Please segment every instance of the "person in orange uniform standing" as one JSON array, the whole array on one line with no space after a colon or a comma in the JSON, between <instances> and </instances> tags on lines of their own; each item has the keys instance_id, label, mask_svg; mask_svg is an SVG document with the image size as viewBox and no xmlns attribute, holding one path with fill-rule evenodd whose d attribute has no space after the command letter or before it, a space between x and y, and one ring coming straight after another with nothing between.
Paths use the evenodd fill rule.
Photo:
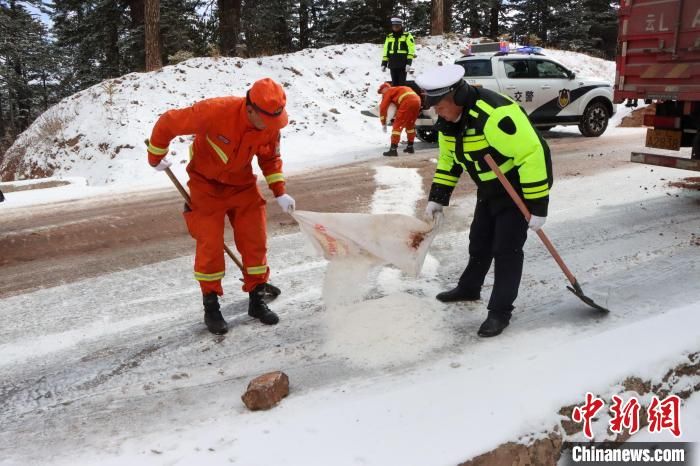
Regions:
<instances>
[{"instance_id":1,"label":"person in orange uniform standing","mask_svg":"<svg viewBox=\"0 0 700 466\"><path fill-rule=\"evenodd\" d=\"M270 273L266 258L266 204L257 186L252 166L253 155L257 155L258 163L280 207L287 213L292 213L295 207L295 200L286 193L280 153L280 129L287 125L286 96L282 87L272 79L264 78L255 82L244 97L229 96L202 100L187 108L170 110L161 115L154 127L148 144L148 163L160 172L172 164L166 157L170 141L176 136L195 134L194 142L190 147L190 161L187 167L191 204L185 207L184 217L190 234L196 241L194 276L198 281L203 295L204 321L209 331L215 334L227 333L228 326L220 311L218 296L224 295L221 281L225 273L224 248L224 231L226 217L233 228L235 244L241 255L244 268L243 291L250 293L248 314L265 324L274 325L279 319L263 300L264 290Z\"/></svg>"},{"instance_id":2,"label":"person in orange uniform standing","mask_svg":"<svg viewBox=\"0 0 700 466\"><path fill-rule=\"evenodd\" d=\"M403 152L410 153L414 153L415 125L421 106L421 99L410 87L404 86L392 86L385 82L380 85L378 93L382 95L382 100L380 106L380 122L384 132L386 132L387 112L390 104L393 103L397 106L397 110L394 119L391 136L391 145L389 150L383 153L384 156L398 156L397 150L403 128L405 128L408 140L407 146Z\"/></svg>"}]
</instances>

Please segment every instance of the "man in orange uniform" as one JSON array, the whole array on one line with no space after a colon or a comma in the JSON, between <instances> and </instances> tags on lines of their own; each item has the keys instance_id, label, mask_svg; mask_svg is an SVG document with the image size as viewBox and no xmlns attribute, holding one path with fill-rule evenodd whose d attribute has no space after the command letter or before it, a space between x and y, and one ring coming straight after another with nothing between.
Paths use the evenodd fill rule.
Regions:
<instances>
[{"instance_id":1,"label":"man in orange uniform","mask_svg":"<svg viewBox=\"0 0 700 466\"><path fill-rule=\"evenodd\" d=\"M377 93L382 94L382 101L380 105L380 121L384 132L386 132L387 112L390 104L394 103L397 107L392 129L390 149L382 154L385 156L397 156L397 150L402 130L405 128L408 140L408 144L403 152L414 153L415 123L420 111L421 105L421 99L410 87L404 86L392 86L385 82L380 85Z\"/></svg>"},{"instance_id":2,"label":"man in orange uniform","mask_svg":"<svg viewBox=\"0 0 700 466\"><path fill-rule=\"evenodd\" d=\"M175 136L194 134L195 138L190 148L190 161L187 167L192 206L185 208L184 216L190 233L196 241L194 276L199 282L203 296L205 325L214 334L225 334L229 327L221 314L218 299L223 293L221 282L225 272L224 251L224 229L226 216L233 227L236 246L242 256L244 270L243 291L248 292L250 300L248 314L265 324L274 325L279 319L263 300L265 285L269 277L269 269L266 260L266 211L265 202L258 189L252 167L252 155L257 155L259 165L281 208L288 213L294 212L295 200L286 193L279 148L281 128L287 125L286 97L281 85L266 77L255 82L244 97L222 97L203 100L187 108L171 110L161 115L153 129L148 148L148 161L156 170L163 171L171 165L165 157L170 142Z\"/></svg>"}]
</instances>

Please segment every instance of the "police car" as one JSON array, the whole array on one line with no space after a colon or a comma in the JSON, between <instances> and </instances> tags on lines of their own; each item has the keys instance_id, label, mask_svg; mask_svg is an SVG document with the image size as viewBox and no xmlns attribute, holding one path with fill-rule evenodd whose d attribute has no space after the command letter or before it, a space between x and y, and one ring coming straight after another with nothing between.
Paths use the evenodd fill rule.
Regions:
<instances>
[{"instance_id":1,"label":"police car","mask_svg":"<svg viewBox=\"0 0 700 466\"><path fill-rule=\"evenodd\" d=\"M613 103L613 94L612 83L578 76L556 61L542 54L539 48L523 48L515 52L498 52L494 54L473 53L454 61L465 69L465 79L470 85L479 86L507 95L517 102L525 109L534 125L541 130L548 130L557 125L578 125L580 132L586 137L597 137L603 134L607 127L609 118L615 113L616 107Z\"/></svg>"}]
</instances>

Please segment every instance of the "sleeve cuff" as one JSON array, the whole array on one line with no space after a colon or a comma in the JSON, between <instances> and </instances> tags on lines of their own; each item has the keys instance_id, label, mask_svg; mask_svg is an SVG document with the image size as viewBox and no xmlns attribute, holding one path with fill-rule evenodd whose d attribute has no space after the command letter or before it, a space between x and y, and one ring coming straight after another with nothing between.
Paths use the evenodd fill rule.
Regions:
<instances>
[{"instance_id":1,"label":"sleeve cuff","mask_svg":"<svg viewBox=\"0 0 700 466\"><path fill-rule=\"evenodd\" d=\"M168 152L169 149L167 144L165 147L161 147L157 145L153 144L149 139L147 146L148 145L147 149L149 153L150 153L157 156L165 156Z\"/></svg>"},{"instance_id":2,"label":"sleeve cuff","mask_svg":"<svg viewBox=\"0 0 700 466\"><path fill-rule=\"evenodd\" d=\"M164 155L161 156L155 155L149 152L148 155L148 163L153 167L157 166L164 157Z\"/></svg>"},{"instance_id":3,"label":"sleeve cuff","mask_svg":"<svg viewBox=\"0 0 700 466\"><path fill-rule=\"evenodd\" d=\"M455 187L452 187L436 183L432 183L428 201L436 202L444 206L448 206L450 198Z\"/></svg>"},{"instance_id":4,"label":"sleeve cuff","mask_svg":"<svg viewBox=\"0 0 700 466\"><path fill-rule=\"evenodd\" d=\"M526 205L531 214L541 217L547 217L548 211L548 197L538 199L534 200L525 200Z\"/></svg>"},{"instance_id":5,"label":"sleeve cuff","mask_svg":"<svg viewBox=\"0 0 700 466\"><path fill-rule=\"evenodd\" d=\"M277 197L281 196L286 193L285 181L278 181L273 183L269 184L269 187L273 193L275 197Z\"/></svg>"}]
</instances>

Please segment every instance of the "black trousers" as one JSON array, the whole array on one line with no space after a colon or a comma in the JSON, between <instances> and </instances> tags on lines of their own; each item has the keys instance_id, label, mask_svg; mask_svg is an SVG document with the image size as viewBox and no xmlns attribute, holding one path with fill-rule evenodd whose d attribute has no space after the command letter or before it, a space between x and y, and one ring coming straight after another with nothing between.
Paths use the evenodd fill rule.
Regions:
<instances>
[{"instance_id":1,"label":"black trousers","mask_svg":"<svg viewBox=\"0 0 700 466\"><path fill-rule=\"evenodd\" d=\"M468 292L479 292L492 263L495 263L493 288L487 309L505 319L509 319L517 296L522 274L524 256L523 247L527 237L528 225L524 217L513 202L507 202L503 199L493 200L484 200L478 198L469 235L469 262L459 280L458 287Z\"/></svg>"},{"instance_id":2,"label":"black trousers","mask_svg":"<svg viewBox=\"0 0 700 466\"><path fill-rule=\"evenodd\" d=\"M405 85L407 75L405 66L400 68L390 68L391 77L392 81L392 86L401 86Z\"/></svg>"}]
</instances>

